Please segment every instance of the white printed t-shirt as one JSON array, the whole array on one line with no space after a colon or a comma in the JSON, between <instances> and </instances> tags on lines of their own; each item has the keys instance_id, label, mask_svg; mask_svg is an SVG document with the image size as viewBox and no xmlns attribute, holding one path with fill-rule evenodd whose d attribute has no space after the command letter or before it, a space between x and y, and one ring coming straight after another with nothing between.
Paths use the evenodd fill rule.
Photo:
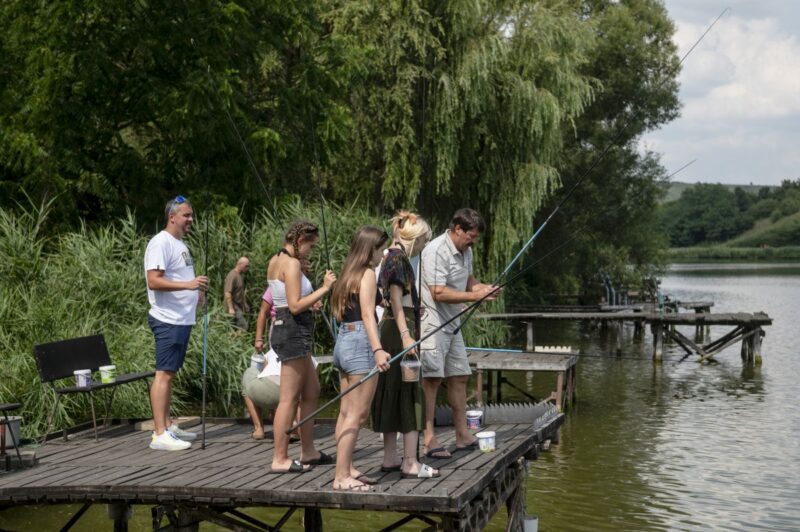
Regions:
<instances>
[{"instance_id":1,"label":"white printed t-shirt","mask_svg":"<svg viewBox=\"0 0 800 532\"><path fill-rule=\"evenodd\" d=\"M191 254L183 241L175 238L167 230L163 230L150 240L145 251L144 262L145 278L150 270L164 270L164 278L173 281L192 281L195 277ZM173 291L153 290L147 288L148 299L151 306L149 314L156 319L162 322L175 325L195 325L195 316L200 292L196 290L181 290Z\"/></svg>"}]
</instances>

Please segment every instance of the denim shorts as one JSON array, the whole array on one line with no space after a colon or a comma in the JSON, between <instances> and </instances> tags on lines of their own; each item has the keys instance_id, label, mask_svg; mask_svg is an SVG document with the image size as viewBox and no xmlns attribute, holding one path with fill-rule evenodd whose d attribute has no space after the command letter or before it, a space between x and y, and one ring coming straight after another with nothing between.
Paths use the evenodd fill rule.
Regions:
<instances>
[{"instance_id":1,"label":"denim shorts","mask_svg":"<svg viewBox=\"0 0 800 532\"><path fill-rule=\"evenodd\" d=\"M276 316L273 322L270 340L270 344L281 362L307 356L311 356L313 344L314 318L311 311L306 311L294 316L287 307L279 307L276 312Z\"/></svg>"},{"instance_id":2,"label":"denim shorts","mask_svg":"<svg viewBox=\"0 0 800 532\"><path fill-rule=\"evenodd\" d=\"M355 321L341 324L334 349L333 364L340 371L349 375L360 375L369 373L375 366L374 356L371 349L363 321Z\"/></svg>"},{"instance_id":3,"label":"denim shorts","mask_svg":"<svg viewBox=\"0 0 800 532\"><path fill-rule=\"evenodd\" d=\"M189 340L191 333L192 325L175 325L162 322L148 314L148 322L155 339L155 348L156 370L163 371L177 372L182 367L188 347Z\"/></svg>"}]
</instances>

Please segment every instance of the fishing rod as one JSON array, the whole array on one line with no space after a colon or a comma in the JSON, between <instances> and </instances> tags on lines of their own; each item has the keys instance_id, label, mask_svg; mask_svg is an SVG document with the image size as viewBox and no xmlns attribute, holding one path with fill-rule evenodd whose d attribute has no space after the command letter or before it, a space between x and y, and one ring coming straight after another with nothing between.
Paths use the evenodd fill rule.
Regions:
<instances>
[{"instance_id":1,"label":"fishing rod","mask_svg":"<svg viewBox=\"0 0 800 532\"><path fill-rule=\"evenodd\" d=\"M201 431L202 435L201 444L201 449L205 449L206 445L206 413L207 391L207 363L208 341L208 325L209 321L208 314L208 302L209 294L207 290L204 295L204 316L203 339L203 359L202 382L202 399L201 416L202 426ZM208 214L206 214L205 224L204 251L204 269L206 277L208 276L208 253L209 245Z\"/></svg>"},{"instance_id":2,"label":"fishing rod","mask_svg":"<svg viewBox=\"0 0 800 532\"><path fill-rule=\"evenodd\" d=\"M553 210L492 284L495 287L506 275L527 250L532 246L534 242L551 220L579 186L594 170L610 151L619 141L642 111L641 108L629 118L611 141L574 184L570 188ZM705 37L720 19L731 8L725 8L683 56L672 71L677 71L686 59ZM465 325L474 313L473 309L464 319L452 333L456 334ZM671 77L666 75L655 88L657 89L664 85Z\"/></svg>"},{"instance_id":3,"label":"fishing rod","mask_svg":"<svg viewBox=\"0 0 800 532\"><path fill-rule=\"evenodd\" d=\"M315 164L315 168L317 187L319 196L320 208L321 222L323 233L323 240L325 249L327 270L333 271L331 265L329 243L327 233L325 215L325 199L322 190L319 159L317 149L314 122L309 115L310 132L312 143L312 148ZM336 328L336 319L332 314L329 318L322 308L321 311L323 315L323 319L326 323L332 335L334 342L337 338Z\"/></svg>"}]
</instances>

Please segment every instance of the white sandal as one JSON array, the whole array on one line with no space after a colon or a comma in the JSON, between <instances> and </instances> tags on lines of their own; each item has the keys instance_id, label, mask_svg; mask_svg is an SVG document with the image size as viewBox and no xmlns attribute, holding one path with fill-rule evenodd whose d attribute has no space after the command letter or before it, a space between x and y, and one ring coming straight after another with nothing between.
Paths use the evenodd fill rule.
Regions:
<instances>
[{"instance_id":1,"label":"white sandal","mask_svg":"<svg viewBox=\"0 0 800 532\"><path fill-rule=\"evenodd\" d=\"M436 470L427 464L421 463L420 471L416 474L402 473L402 478L416 478L420 479L435 478L440 476L440 472Z\"/></svg>"}]
</instances>

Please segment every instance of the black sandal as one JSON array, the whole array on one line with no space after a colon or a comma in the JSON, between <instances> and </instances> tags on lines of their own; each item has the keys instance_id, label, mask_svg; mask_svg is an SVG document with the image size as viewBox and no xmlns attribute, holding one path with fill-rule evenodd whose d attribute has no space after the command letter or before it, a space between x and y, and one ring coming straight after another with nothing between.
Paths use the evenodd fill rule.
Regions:
<instances>
[{"instance_id":1,"label":"black sandal","mask_svg":"<svg viewBox=\"0 0 800 532\"><path fill-rule=\"evenodd\" d=\"M270 468L269 473L272 474L302 473L304 473L314 468L310 466L305 468L301 462L297 460L293 460L289 468L285 470L278 470Z\"/></svg>"}]
</instances>

